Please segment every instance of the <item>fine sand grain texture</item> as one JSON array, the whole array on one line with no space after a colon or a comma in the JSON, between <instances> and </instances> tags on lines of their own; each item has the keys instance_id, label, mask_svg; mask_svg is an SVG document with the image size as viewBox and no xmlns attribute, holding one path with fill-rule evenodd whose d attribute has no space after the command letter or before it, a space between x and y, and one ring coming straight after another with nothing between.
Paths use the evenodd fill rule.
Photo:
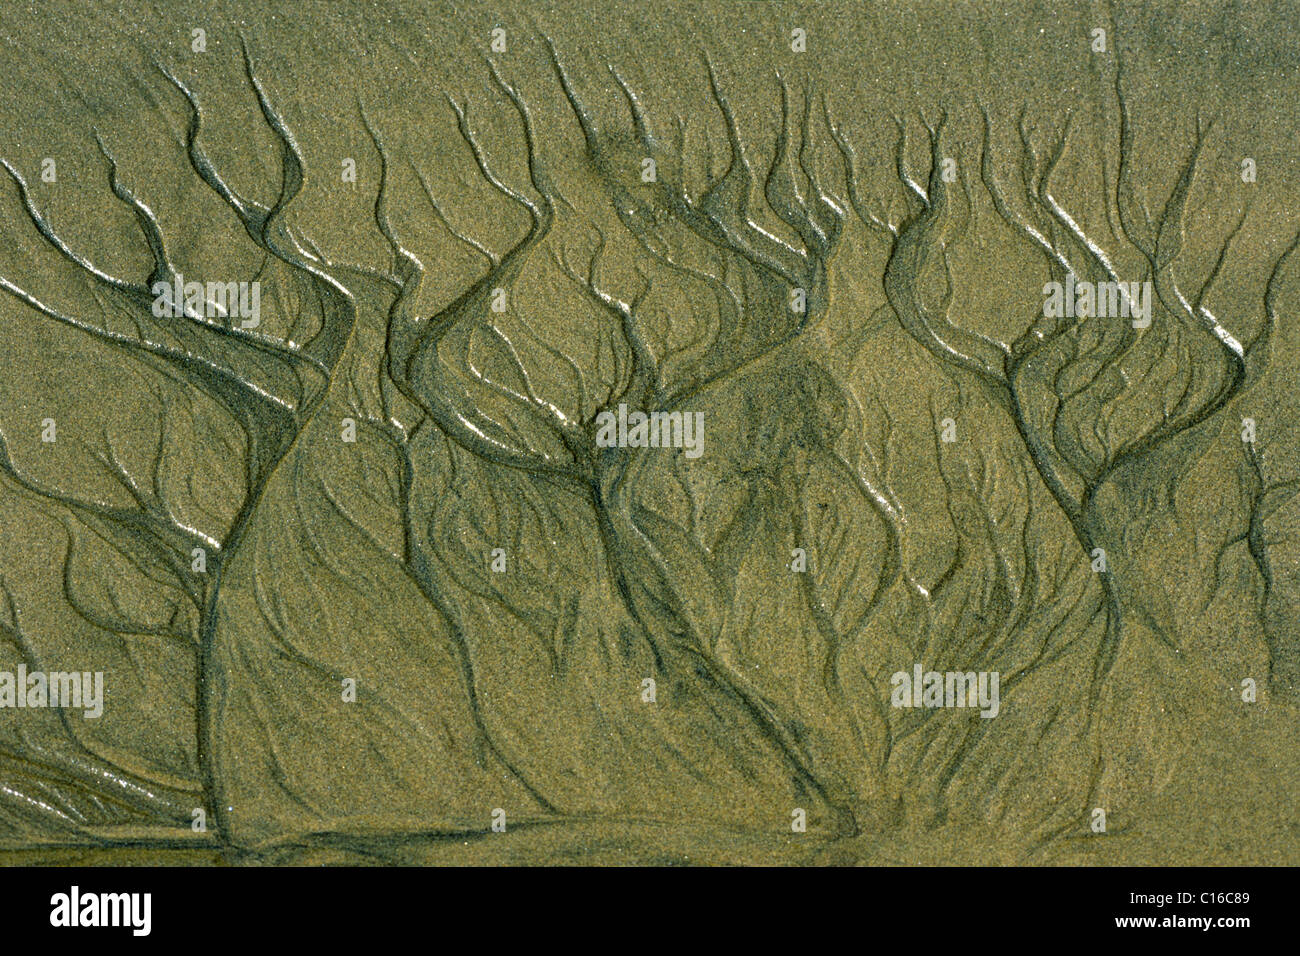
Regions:
<instances>
[{"instance_id":1,"label":"fine sand grain texture","mask_svg":"<svg viewBox=\"0 0 1300 956\"><path fill-rule=\"evenodd\" d=\"M124 3L0 5L0 224L0 861L12 864L1300 864L1300 118L1300 8L1294 3L497 3Z\"/></svg>"}]
</instances>

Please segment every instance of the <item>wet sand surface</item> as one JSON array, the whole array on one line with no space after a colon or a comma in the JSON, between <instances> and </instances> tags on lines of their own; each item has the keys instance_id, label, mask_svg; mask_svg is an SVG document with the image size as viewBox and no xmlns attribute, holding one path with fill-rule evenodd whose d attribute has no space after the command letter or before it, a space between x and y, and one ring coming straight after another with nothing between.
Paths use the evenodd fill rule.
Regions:
<instances>
[{"instance_id":1,"label":"wet sand surface","mask_svg":"<svg viewBox=\"0 0 1300 956\"><path fill-rule=\"evenodd\" d=\"M1295 367L1300 348L1300 185L1296 5L718 2L685 4L137 3L0 9L5 96L0 119L0 861L28 864L1294 864L1300 861L1300 420Z\"/></svg>"}]
</instances>

